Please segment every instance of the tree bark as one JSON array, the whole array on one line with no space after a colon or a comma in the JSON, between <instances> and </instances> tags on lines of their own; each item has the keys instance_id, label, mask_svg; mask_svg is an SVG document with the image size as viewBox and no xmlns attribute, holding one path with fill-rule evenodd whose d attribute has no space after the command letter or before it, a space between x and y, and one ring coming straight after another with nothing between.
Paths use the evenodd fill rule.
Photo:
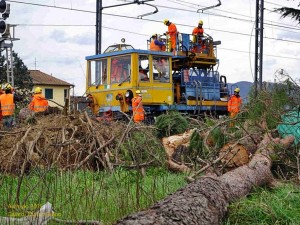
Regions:
<instances>
[{"instance_id":1,"label":"tree bark","mask_svg":"<svg viewBox=\"0 0 300 225\"><path fill-rule=\"evenodd\" d=\"M167 224L165 225L190 224L206 224L204 225L221 224L222 220L226 214L229 203L234 201L248 194L254 186L261 186L267 184L272 181L271 164L270 154L273 152L273 143L281 144L287 148L293 141L294 137L287 137L284 139L273 139L266 135L258 148L257 152L253 157L249 164L237 168L219 177L212 177L206 176L194 181L163 200L156 203L150 209L130 215L116 222L116 224L121 225L121 224L132 225L134 224L145 225L151 224L156 225Z\"/></svg>"}]
</instances>

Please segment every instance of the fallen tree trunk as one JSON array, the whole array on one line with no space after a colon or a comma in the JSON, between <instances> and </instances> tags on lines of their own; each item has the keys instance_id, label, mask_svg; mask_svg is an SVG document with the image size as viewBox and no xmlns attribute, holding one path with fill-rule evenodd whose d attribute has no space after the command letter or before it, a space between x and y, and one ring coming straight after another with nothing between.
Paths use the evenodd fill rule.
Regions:
<instances>
[{"instance_id":1,"label":"fallen tree trunk","mask_svg":"<svg viewBox=\"0 0 300 225\"><path fill-rule=\"evenodd\" d=\"M235 169L219 177L206 176L194 181L163 200L157 203L147 210L130 215L116 222L116 224L144 224L166 224L170 225L174 224L220 224L226 213L229 203L234 201L248 194L254 186L261 186L270 183L273 179L272 174L270 170L272 161L269 156L273 151L273 143L282 144L284 148L292 144L294 137L287 137L283 139L273 139L266 135L258 148L257 152L253 157L249 164Z\"/></svg>"}]
</instances>

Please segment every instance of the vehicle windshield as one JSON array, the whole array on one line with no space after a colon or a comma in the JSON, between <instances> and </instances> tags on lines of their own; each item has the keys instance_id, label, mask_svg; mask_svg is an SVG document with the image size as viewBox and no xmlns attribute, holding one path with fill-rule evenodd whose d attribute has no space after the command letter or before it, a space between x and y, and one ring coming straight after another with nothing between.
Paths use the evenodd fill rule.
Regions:
<instances>
[{"instance_id":1,"label":"vehicle windshield","mask_svg":"<svg viewBox=\"0 0 300 225\"><path fill-rule=\"evenodd\" d=\"M116 52L125 50L134 49L131 45L123 44L119 44L115 45L112 45L107 48L104 52L105 53Z\"/></svg>"},{"instance_id":2,"label":"vehicle windshield","mask_svg":"<svg viewBox=\"0 0 300 225\"><path fill-rule=\"evenodd\" d=\"M122 83L126 81L130 80L131 70L131 56L129 55L125 55L127 56L112 57L111 60L111 67L110 78L111 84L118 83Z\"/></svg>"}]
</instances>

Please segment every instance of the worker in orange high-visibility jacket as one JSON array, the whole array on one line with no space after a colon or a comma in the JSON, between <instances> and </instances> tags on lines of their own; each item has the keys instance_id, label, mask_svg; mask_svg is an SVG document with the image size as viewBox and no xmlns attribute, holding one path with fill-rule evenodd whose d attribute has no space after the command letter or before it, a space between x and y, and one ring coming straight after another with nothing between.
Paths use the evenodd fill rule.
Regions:
<instances>
[{"instance_id":1,"label":"worker in orange high-visibility jacket","mask_svg":"<svg viewBox=\"0 0 300 225\"><path fill-rule=\"evenodd\" d=\"M239 94L240 92L240 88L235 88L234 93L231 97L229 101L228 102L228 111L230 114L230 118L233 119L234 119L239 112L242 104L242 100ZM230 127L234 127L235 124L232 120L230 123Z\"/></svg>"},{"instance_id":2,"label":"worker in orange high-visibility jacket","mask_svg":"<svg viewBox=\"0 0 300 225\"><path fill-rule=\"evenodd\" d=\"M14 96L12 93L12 86L9 84L5 84L5 85L3 88L4 92L5 93L0 96L0 107L2 115L3 125L6 128L11 128L13 125L14 117L15 103Z\"/></svg>"},{"instance_id":3,"label":"worker in orange high-visibility jacket","mask_svg":"<svg viewBox=\"0 0 300 225\"><path fill-rule=\"evenodd\" d=\"M142 101L142 97L141 92L140 90L136 90L136 96L132 99L132 103L133 119L135 123L139 123L145 120L145 114Z\"/></svg>"},{"instance_id":4,"label":"worker in orange high-visibility jacket","mask_svg":"<svg viewBox=\"0 0 300 225\"><path fill-rule=\"evenodd\" d=\"M157 34L153 34L152 37L152 39L150 43L150 50L153 51L165 51L165 44L162 42L158 40L158 38Z\"/></svg>"},{"instance_id":5,"label":"worker in orange high-visibility jacket","mask_svg":"<svg viewBox=\"0 0 300 225\"><path fill-rule=\"evenodd\" d=\"M36 112L43 112L47 110L49 105L48 101L42 93L42 88L38 87L36 87L34 93L32 100L29 105L28 108L33 111Z\"/></svg>"},{"instance_id":6,"label":"worker in orange high-visibility jacket","mask_svg":"<svg viewBox=\"0 0 300 225\"><path fill-rule=\"evenodd\" d=\"M203 22L201 19L198 23L198 26L194 28L192 32L193 38L193 40L194 46L192 51L195 52L199 53L203 52L206 47L204 44L205 44L204 40L202 40L204 35Z\"/></svg>"},{"instance_id":7,"label":"worker in orange high-visibility jacket","mask_svg":"<svg viewBox=\"0 0 300 225\"><path fill-rule=\"evenodd\" d=\"M198 23L198 26L193 29L192 35L202 37L204 36L204 30L202 26L203 26L203 22L201 19Z\"/></svg>"},{"instance_id":8,"label":"worker in orange high-visibility jacket","mask_svg":"<svg viewBox=\"0 0 300 225\"><path fill-rule=\"evenodd\" d=\"M165 19L164 22L165 25L168 26L168 31L165 33L170 36L171 46L170 52L176 51L177 34L178 34L176 25L173 23L172 23L167 19Z\"/></svg>"},{"instance_id":9,"label":"worker in orange high-visibility jacket","mask_svg":"<svg viewBox=\"0 0 300 225\"><path fill-rule=\"evenodd\" d=\"M2 87L0 85L0 96L6 92L4 92L2 91ZM0 122L2 125L2 113L0 109Z\"/></svg>"}]
</instances>

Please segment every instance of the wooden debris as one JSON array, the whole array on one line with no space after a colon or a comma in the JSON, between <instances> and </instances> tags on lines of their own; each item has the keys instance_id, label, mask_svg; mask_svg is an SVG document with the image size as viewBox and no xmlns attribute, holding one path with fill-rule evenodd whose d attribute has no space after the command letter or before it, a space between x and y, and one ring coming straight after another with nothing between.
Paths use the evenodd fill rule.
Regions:
<instances>
[{"instance_id":1,"label":"wooden debris","mask_svg":"<svg viewBox=\"0 0 300 225\"><path fill-rule=\"evenodd\" d=\"M220 151L219 155L222 160L221 159L222 164L227 166L228 167L236 167L244 165L248 163L249 161L249 154L246 148L241 144L239 144L239 143L234 146L232 145L235 143L226 143L228 144L224 145Z\"/></svg>"},{"instance_id":2,"label":"wooden debris","mask_svg":"<svg viewBox=\"0 0 300 225\"><path fill-rule=\"evenodd\" d=\"M242 166L228 172L219 177L215 177L205 176L191 183L169 196L163 200L158 202L149 209L127 216L116 223L118 225L127 225L142 224L146 225L155 224L200 224L204 225L221 224L223 217L226 215L229 203L247 195L254 186L261 186L270 183L273 179L270 169L272 164L270 156L274 150L273 144L280 144L285 148L291 145L294 141L294 137L287 137L283 139L273 139L266 135L261 143L258 147L257 153L253 157L248 165Z\"/></svg>"},{"instance_id":3,"label":"wooden debris","mask_svg":"<svg viewBox=\"0 0 300 225\"><path fill-rule=\"evenodd\" d=\"M189 143L191 136L195 130L194 129L192 130L186 131L185 133L181 134L163 138L162 141L167 157L167 165L170 170L175 171L186 172L190 171L190 168L185 165L183 163L178 164L180 163L175 162L173 157L176 151L176 149L179 149L180 147L181 146L186 147L190 144Z\"/></svg>"},{"instance_id":4,"label":"wooden debris","mask_svg":"<svg viewBox=\"0 0 300 225\"><path fill-rule=\"evenodd\" d=\"M255 152L262 138L261 136L254 134L250 135L249 133L249 135L243 137L243 138L239 139L237 143L230 142L224 145L220 150L219 155L222 159L221 161L224 167L238 167L244 165L248 163L251 157Z\"/></svg>"}]
</instances>

